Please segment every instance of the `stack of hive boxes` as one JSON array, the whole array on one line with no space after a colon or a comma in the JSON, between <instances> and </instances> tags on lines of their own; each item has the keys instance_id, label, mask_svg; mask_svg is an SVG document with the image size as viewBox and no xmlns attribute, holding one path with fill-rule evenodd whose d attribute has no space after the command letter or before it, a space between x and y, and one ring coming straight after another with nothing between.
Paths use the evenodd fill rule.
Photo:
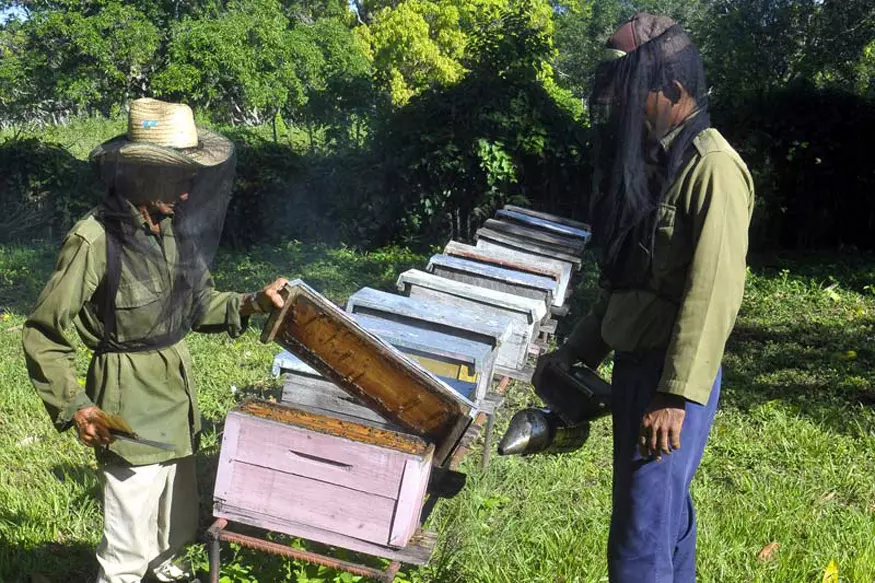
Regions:
<instances>
[{"instance_id":1,"label":"stack of hive boxes","mask_svg":"<svg viewBox=\"0 0 875 583\"><path fill-rule=\"evenodd\" d=\"M426 562L434 541L417 530L432 468L447 468L465 447L479 413L493 414L501 399L492 392L493 383L508 378L530 381L535 358L544 351L559 318L567 313L566 304L590 234L586 224L509 205L476 232L476 247L452 241L421 270L410 270L398 275L398 295L364 287L349 298L345 312L298 280L286 287L286 307L269 319L261 340L280 344L285 349L274 361L273 374L285 376L282 403L246 402L231 412L226 422L214 499L215 516L369 554L419 564Z\"/></svg>"}]
</instances>

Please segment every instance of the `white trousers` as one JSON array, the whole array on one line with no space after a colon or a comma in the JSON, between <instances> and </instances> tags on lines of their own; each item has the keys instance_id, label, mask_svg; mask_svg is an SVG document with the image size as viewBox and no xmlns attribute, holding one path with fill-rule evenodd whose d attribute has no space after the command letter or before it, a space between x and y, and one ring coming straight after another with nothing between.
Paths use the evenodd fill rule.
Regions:
<instances>
[{"instance_id":1,"label":"white trousers","mask_svg":"<svg viewBox=\"0 0 875 583\"><path fill-rule=\"evenodd\" d=\"M168 462L143 466L107 466L101 469L104 499L104 530L102 540L97 549L97 557L100 567L97 583L139 583L149 571L161 580L175 554L187 543L194 539L197 530L199 501L197 493L195 456L190 456Z\"/></svg>"}]
</instances>

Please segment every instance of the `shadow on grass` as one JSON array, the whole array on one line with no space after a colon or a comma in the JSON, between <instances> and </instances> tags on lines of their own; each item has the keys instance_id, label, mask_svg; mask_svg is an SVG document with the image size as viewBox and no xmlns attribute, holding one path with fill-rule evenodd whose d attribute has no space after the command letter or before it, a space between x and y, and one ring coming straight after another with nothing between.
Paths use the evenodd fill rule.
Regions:
<instances>
[{"instance_id":1,"label":"shadow on grass","mask_svg":"<svg viewBox=\"0 0 875 583\"><path fill-rule=\"evenodd\" d=\"M101 496L101 486L95 470L90 467L81 465L77 465L70 463L63 463L54 466L51 470L51 472L59 482L71 483L81 487L76 489L81 492L81 498L87 498L95 500L100 500Z\"/></svg>"},{"instance_id":2,"label":"shadow on grass","mask_svg":"<svg viewBox=\"0 0 875 583\"><path fill-rule=\"evenodd\" d=\"M18 544L0 538L0 580L4 583L85 583L93 580L97 572L97 565L94 547L79 542L63 543L54 542L31 545ZM9 522L13 524L20 522L15 515L0 515L0 522Z\"/></svg>"},{"instance_id":3,"label":"shadow on grass","mask_svg":"<svg viewBox=\"0 0 875 583\"><path fill-rule=\"evenodd\" d=\"M750 259L751 268L760 275L769 277L778 275L784 270L791 272L794 277L809 279L826 285L837 283L843 289L865 294L867 286L875 286L875 254L868 252L795 252L775 252L760 253Z\"/></svg>"},{"instance_id":4,"label":"shadow on grass","mask_svg":"<svg viewBox=\"0 0 875 583\"><path fill-rule=\"evenodd\" d=\"M731 362L727 367L723 403L747 412L769 401L778 400L792 406L799 415L805 416L834 432L858 436L863 432L875 430L875 418L861 414L862 410L875 408L875 348L871 335L873 321L851 327L805 323L767 325L737 324L727 348Z\"/></svg>"}]
</instances>

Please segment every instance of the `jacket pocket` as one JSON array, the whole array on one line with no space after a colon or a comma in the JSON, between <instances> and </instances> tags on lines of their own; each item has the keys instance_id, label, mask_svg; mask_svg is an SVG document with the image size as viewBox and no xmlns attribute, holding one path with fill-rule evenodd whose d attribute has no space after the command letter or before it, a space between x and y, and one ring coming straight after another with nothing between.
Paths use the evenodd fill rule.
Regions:
<instances>
[{"instance_id":1,"label":"jacket pocket","mask_svg":"<svg viewBox=\"0 0 875 583\"><path fill-rule=\"evenodd\" d=\"M161 314L164 305L160 279L136 280L121 283L115 300L116 328L116 335L119 341L123 342L161 334L166 326L161 323Z\"/></svg>"},{"instance_id":2,"label":"jacket pocket","mask_svg":"<svg viewBox=\"0 0 875 583\"><path fill-rule=\"evenodd\" d=\"M654 237L653 260L652 268L654 275L658 278L662 278L670 274L676 261L677 247L678 243L677 239L678 229L676 208L673 204L661 203L657 211L656 226Z\"/></svg>"}]
</instances>

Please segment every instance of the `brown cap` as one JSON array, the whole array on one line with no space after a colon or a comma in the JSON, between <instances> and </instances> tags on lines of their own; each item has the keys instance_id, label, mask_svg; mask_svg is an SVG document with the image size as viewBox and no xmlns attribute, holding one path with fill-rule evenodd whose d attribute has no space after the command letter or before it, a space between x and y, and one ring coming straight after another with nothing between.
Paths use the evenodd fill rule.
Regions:
<instances>
[{"instance_id":1,"label":"brown cap","mask_svg":"<svg viewBox=\"0 0 875 583\"><path fill-rule=\"evenodd\" d=\"M607 42L607 48L627 53L631 53L644 44L658 37L671 27L677 24L674 20L665 16L639 12L634 15L615 32Z\"/></svg>"}]
</instances>

